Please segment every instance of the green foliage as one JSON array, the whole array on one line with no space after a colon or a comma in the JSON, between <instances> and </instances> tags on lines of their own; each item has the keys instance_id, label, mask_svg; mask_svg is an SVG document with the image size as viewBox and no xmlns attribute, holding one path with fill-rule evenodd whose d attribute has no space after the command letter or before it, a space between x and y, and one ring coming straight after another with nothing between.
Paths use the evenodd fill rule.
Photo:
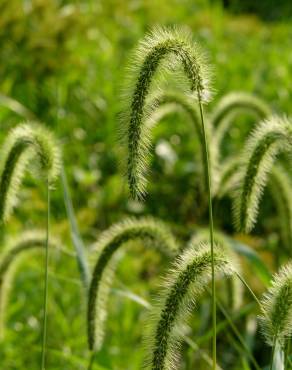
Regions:
<instances>
[{"instance_id":1,"label":"green foliage","mask_svg":"<svg viewBox=\"0 0 292 370\"><path fill-rule=\"evenodd\" d=\"M225 294L227 303L226 306L230 309L235 311L239 309L243 302L243 288L241 283L237 276L231 276L226 282L226 290ZM237 273L241 273L240 261L238 255L236 254L228 237L216 230L214 232L214 240L216 244L220 246L220 250L224 252L227 257L237 266ZM191 249L191 248L196 249L199 245L204 244L208 244L209 238L209 230L204 228L205 229L198 229L194 235L193 235L188 243L188 248ZM224 298L224 291L223 296Z\"/></svg>"},{"instance_id":2,"label":"green foliage","mask_svg":"<svg viewBox=\"0 0 292 370\"><path fill-rule=\"evenodd\" d=\"M125 109L130 117L130 97L126 109L118 94L120 82L124 80L124 64L131 58L130 51L147 30L158 24L170 27L174 24L184 24L195 33L196 40L209 52L208 58L214 66L216 100L205 108L207 136L212 140L209 152L211 166L216 228L229 235L234 233L231 217L229 197L240 182L242 163L241 149L250 128L259 117L255 110L236 107L224 116L216 130L211 131L208 123L224 96L239 89L266 100L270 111L291 113L291 47L292 29L289 22L266 23L254 16L230 14L216 1L211 4L205 0L160 0L156 2L111 0L104 2L82 0L77 2L48 0L3 0L0 6L0 60L1 143L5 140L8 130L19 123L19 117L46 122L63 144L65 168L72 200L66 201L69 217L65 211L61 187L52 192L52 233L61 235L65 243L70 245L70 218L73 244L78 247L91 242L99 232L128 214L151 215L170 222L182 241L187 241L197 224L204 226L208 223L206 197L199 186L202 181L202 162L196 158L201 151L199 134L195 141L188 121L188 114L175 114L185 109L169 101L157 106L150 99L157 86L185 97L195 111L197 105L178 55L169 54L160 62L151 82L144 106L143 121L151 133L151 152L156 153L151 164L152 175L147 202L139 203L128 199L123 183L123 179L116 162L124 158L116 148L116 129L118 112ZM92 365L95 370L125 369L125 363L130 370L141 368L143 350L139 346L146 313L138 307L137 301L150 300L160 263L167 264L150 250L135 259L126 253L120 265L119 275L123 284L116 281L119 289L112 289L107 336ZM272 167L266 182L269 192L264 194L259 221L252 235L236 235L228 240L249 263L242 268L246 280L256 293L262 289L259 283L267 284L273 266L286 262L286 248L290 249L290 163L280 154L282 168ZM87 367L86 317L82 303L84 291L81 287L74 254L70 257L58 254L50 268L47 368L59 370L83 369ZM44 274L39 260L24 252L21 256L27 255L26 266L15 277L7 312L7 333L0 349L1 367L13 370L25 368L38 369L42 313L39 289L34 288ZM203 369L211 365L209 349L210 331L210 296L202 298L183 347L183 358L180 364L185 369ZM25 187L21 192L21 206L5 228L7 234L15 235L33 225L43 227L45 207L44 187L35 187L31 177L25 177ZM218 347L220 368L238 370L254 368L244 347L218 309ZM225 309L262 369L268 363L266 347L255 329L253 304L247 293L238 311ZM278 16L283 8L281 3L268 7L266 2L253 2L252 8L241 1L239 6L248 10L263 7L269 17ZM225 281L218 285L218 298L222 297ZM78 261L85 261L84 278L86 283L86 252ZM12 264L12 268L23 258L17 258ZM136 85L131 80L131 93ZM142 279L135 278L138 272Z\"/></svg>"}]
</instances>

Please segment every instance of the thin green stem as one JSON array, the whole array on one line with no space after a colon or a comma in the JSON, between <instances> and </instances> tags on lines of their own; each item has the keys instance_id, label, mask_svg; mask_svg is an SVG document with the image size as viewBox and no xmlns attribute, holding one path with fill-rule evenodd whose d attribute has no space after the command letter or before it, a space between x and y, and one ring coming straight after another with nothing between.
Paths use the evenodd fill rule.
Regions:
<instances>
[{"instance_id":1,"label":"thin green stem","mask_svg":"<svg viewBox=\"0 0 292 370\"><path fill-rule=\"evenodd\" d=\"M92 370L95 358L96 352L94 351L92 351L90 355L89 363L88 366L88 370Z\"/></svg>"},{"instance_id":2,"label":"thin green stem","mask_svg":"<svg viewBox=\"0 0 292 370\"><path fill-rule=\"evenodd\" d=\"M217 304L220 310L223 314L228 322L232 330L240 343L246 352L247 354L254 366L256 370L261 370L260 366L258 364L253 355L239 331L234 324L232 319L221 303L217 300Z\"/></svg>"},{"instance_id":3,"label":"thin green stem","mask_svg":"<svg viewBox=\"0 0 292 370\"><path fill-rule=\"evenodd\" d=\"M271 356L270 366L270 370L273 370L274 357L276 344L277 336L277 332L274 337L273 342Z\"/></svg>"},{"instance_id":4,"label":"thin green stem","mask_svg":"<svg viewBox=\"0 0 292 370\"><path fill-rule=\"evenodd\" d=\"M203 140L205 152L205 159L206 163L205 166L207 185L208 195L209 217L210 242L211 250L211 258L212 264L211 262L212 278L212 330L213 334L212 343L212 351L213 365L212 369L216 370L217 357L216 352L216 295L215 278L214 255L214 238L213 215L212 199L211 182L210 169L208 144L205 126L204 119L203 108L201 100L200 93L198 92L199 107L202 126Z\"/></svg>"},{"instance_id":5,"label":"thin green stem","mask_svg":"<svg viewBox=\"0 0 292 370\"><path fill-rule=\"evenodd\" d=\"M46 230L45 253L45 266L44 283L45 281L44 291L43 312L44 310L43 317L43 332L42 343L41 364L41 370L45 370L46 351L47 331L47 315L48 293L48 273L49 251L49 241L50 213L50 195L49 182L47 179L47 221Z\"/></svg>"},{"instance_id":6,"label":"thin green stem","mask_svg":"<svg viewBox=\"0 0 292 370\"><path fill-rule=\"evenodd\" d=\"M262 306L259 300L251 288L242 276L237 272L236 273L237 276L246 287L254 299L257 303L260 308L262 308Z\"/></svg>"}]
</instances>

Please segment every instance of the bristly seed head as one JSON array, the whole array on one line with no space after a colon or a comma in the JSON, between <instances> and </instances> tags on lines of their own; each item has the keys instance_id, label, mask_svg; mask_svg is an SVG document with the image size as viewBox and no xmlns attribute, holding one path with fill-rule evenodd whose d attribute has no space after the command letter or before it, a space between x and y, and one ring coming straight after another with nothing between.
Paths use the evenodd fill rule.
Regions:
<instances>
[{"instance_id":1,"label":"bristly seed head","mask_svg":"<svg viewBox=\"0 0 292 370\"><path fill-rule=\"evenodd\" d=\"M146 106L146 99L150 91L151 85L156 72L165 60L177 61L182 65L184 73L188 80L189 84L189 91L195 94L200 101L205 101L210 94L208 89L209 81L209 76L203 54L197 44L194 43L188 33L174 29L154 29L140 44L138 48L131 64L130 82L126 92L127 96L126 99L125 116L122 122L122 129L125 133L127 150L127 173L129 186L132 197L141 199L145 194L146 176L150 153L151 137L151 128L144 124L151 109ZM162 67L166 67L165 62Z\"/></svg>"},{"instance_id":2,"label":"bristly seed head","mask_svg":"<svg viewBox=\"0 0 292 370\"><path fill-rule=\"evenodd\" d=\"M290 339L292 332L292 265L290 261L286 266L282 267L279 273L274 276L272 283L272 285L262 299L262 316L260 316L260 322L262 329L262 331L268 344L273 345L275 337L282 347L284 345L286 340Z\"/></svg>"},{"instance_id":3,"label":"bristly seed head","mask_svg":"<svg viewBox=\"0 0 292 370\"><path fill-rule=\"evenodd\" d=\"M107 315L107 302L110 288L114 273L120 247L132 240L141 240L145 245L156 249L163 254L169 257L173 257L178 252L178 245L170 230L165 224L160 221L147 217L148 218L136 219L130 218L114 225L103 233L97 242L94 248L98 254L93 270L88 297L88 342L90 350L96 350L100 349L103 341L104 331L104 325Z\"/></svg>"},{"instance_id":4,"label":"bristly seed head","mask_svg":"<svg viewBox=\"0 0 292 370\"><path fill-rule=\"evenodd\" d=\"M0 222L5 222L11 214L16 203L19 190L26 169L31 163L35 175L46 178L52 187L59 174L60 164L60 151L59 146L52 134L49 130L39 124L33 123L26 123L18 126L10 131L1 149L0 158Z\"/></svg>"},{"instance_id":5,"label":"bristly seed head","mask_svg":"<svg viewBox=\"0 0 292 370\"><path fill-rule=\"evenodd\" d=\"M249 232L255 224L258 212L259 204L262 195L267 182L267 179L278 153L283 152L291 152L292 146L292 123L286 118L273 116L268 119L264 120L254 131L248 140L241 156L241 165L239 169L239 185L234 194L234 216L237 229L242 231Z\"/></svg>"}]
</instances>

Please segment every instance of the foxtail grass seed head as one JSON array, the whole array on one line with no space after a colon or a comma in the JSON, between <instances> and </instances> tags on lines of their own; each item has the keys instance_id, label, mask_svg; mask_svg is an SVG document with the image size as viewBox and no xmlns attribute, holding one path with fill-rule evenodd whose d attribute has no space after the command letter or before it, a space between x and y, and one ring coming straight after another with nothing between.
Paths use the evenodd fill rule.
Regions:
<instances>
[{"instance_id":1,"label":"foxtail grass seed head","mask_svg":"<svg viewBox=\"0 0 292 370\"><path fill-rule=\"evenodd\" d=\"M209 85L209 75L204 55L197 44L193 42L190 34L183 30L173 29L156 28L141 42L132 58L129 76L129 80L125 90L126 91L124 115L122 123L127 149L127 173L129 186L131 194L134 198L142 198L145 194L147 169L149 161L151 141L151 129L145 123L151 110L147 109L146 99L150 91L152 83L156 73L160 66L164 68L172 70L177 62L181 65L189 83L189 91L201 101L205 101L210 94ZM169 61L168 66L164 61Z\"/></svg>"},{"instance_id":2,"label":"foxtail grass seed head","mask_svg":"<svg viewBox=\"0 0 292 370\"><path fill-rule=\"evenodd\" d=\"M51 187L59 175L60 163L60 150L59 145L50 131L38 124L34 123L26 123L18 126L10 131L1 149L0 158L0 214L0 222L5 222L11 214L17 202L17 198L22 180L29 164L31 166L35 175L47 179Z\"/></svg>"},{"instance_id":3,"label":"foxtail grass seed head","mask_svg":"<svg viewBox=\"0 0 292 370\"><path fill-rule=\"evenodd\" d=\"M227 300L227 305L230 309L235 311L240 308L243 302L243 297L244 293L242 284L238 277L234 275L229 277L226 281L226 285L227 289L224 289L223 296ZM237 266L237 272L241 273L240 259L232 247L231 239L223 233L216 230L214 232L214 240L216 244L220 246L221 249L230 260L234 266ZM188 248L196 248L203 244L208 244L210 237L208 228L199 228L196 232L191 238L187 245L188 245Z\"/></svg>"},{"instance_id":4,"label":"foxtail grass seed head","mask_svg":"<svg viewBox=\"0 0 292 370\"><path fill-rule=\"evenodd\" d=\"M110 288L117 260L116 256L121 246L132 240L141 240L145 245L156 249L164 255L172 257L178 252L178 245L169 228L163 222L150 218L146 218L138 219L130 218L114 225L103 233L95 245L94 250L99 254L94 265L92 277L90 285L88 300L88 342L90 350L99 350L102 344L104 333L104 325L107 315L107 302Z\"/></svg>"},{"instance_id":5,"label":"foxtail grass seed head","mask_svg":"<svg viewBox=\"0 0 292 370\"><path fill-rule=\"evenodd\" d=\"M234 193L234 218L237 229L242 231L249 232L256 222L260 201L269 175L277 155L281 152L291 152L292 144L292 126L290 120L284 117L272 116L259 124L247 141L241 157L241 163L239 176L240 180L239 186Z\"/></svg>"},{"instance_id":6,"label":"foxtail grass seed head","mask_svg":"<svg viewBox=\"0 0 292 370\"><path fill-rule=\"evenodd\" d=\"M274 276L271 287L269 289L262 299L262 314L260 317L261 328L267 343L271 346L275 343L275 337L282 347L284 345L286 340L290 339L292 332L292 264L290 263L280 269L279 273Z\"/></svg>"},{"instance_id":7,"label":"foxtail grass seed head","mask_svg":"<svg viewBox=\"0 0 292 370\"><path fill-rule=\"evenodd\" d=\"M225 117L227 116L232 112L236 111L240 113L244 112L251 113L255 114L259 119L263 119L272 114L269 106L261 99L251 94L246 93L242 92L233 92L228 94L223 96L223 97L216 106L210 118L212 127L218 128Z\"/></svg>"},{"instance_id":8,"label":"foxtail grass seed head","mask_svg":"<svg viewBox=\"0 0 292 370\"><path fill-rule=\"evenodd\" d=\"M186 323L195 305L198 301L202 292L211 279L211 266L212 260L210 250L210 246L206 244L202 244L196 248L192 247L185 250L176 260L165 281L164 287L157 302L156 307L153 309L151 323L145 341L148 351L148 356L145 363L145 368L153 370L173 370L178 368L179 352L182 334L182 328ZM224 275L229 276L235 273L236 267L219 247L214 249L214 265L217 278Z\"/></svg>"}]
</instances>

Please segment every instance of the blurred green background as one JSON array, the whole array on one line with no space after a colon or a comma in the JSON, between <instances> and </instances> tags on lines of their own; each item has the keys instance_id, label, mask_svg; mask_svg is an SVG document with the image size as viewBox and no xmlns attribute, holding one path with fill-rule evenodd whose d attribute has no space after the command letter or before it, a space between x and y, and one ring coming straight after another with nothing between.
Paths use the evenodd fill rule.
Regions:
<instances>
[{"instance_id":1,"label":"blurred green background","mask_svg":"<svg viewBox=\"0 0 292 370\"><path fill-rule=\"evenodd\" d=\"M175 115L163 121L155 131L155 143L147 198L143 204L129 200L125 180L119 167L118 118L121 109L120 92L131 51L146 32L156 25L186 25L206 51L214 71L214 99L205 109L209 112L222 95L234 90L254 93L268 102L274 111L291 114L292 55L291 50L292 28L292 1L267 1L147 0L68 1L46 0L0 0L0 93L19 101L55 132L63 148L64 164L81 233L87 245L91 244L104 229L127 214L151 214L172 223L178 235L187 238L194 224L204 224L207 219L196 207L195 176L199 175L193 159L196 145L181 115ZM49 316L49 342L48 369L85 369L87 359L84 305L75 258L52 253ZM42 287L39 282L42 275L43 257L38 255L32 259L28 259L18 275L9 306L7 335L0 347L0 369L38 369L40 353L40 326L42 295ZM96 369L138 369L144 352L139 342L146 312L136 304L113 293L106 345L98 357ZM45 189L32 178L27 178L20 196L20 205L6 228L2 237L18 235L21 231L35 227L42 228L45 223ZM148 299L155 286L155 281L162 264L154 254L146 253L142 259L138 246L126 256L119 269L120 289L122 284ZM52 195L52 230L69 249L71 243L60 183ZM20 117L3 107L0 111L1 126L0 139L3 140L9 129L20 122ZM224 150L231 151L241 142L241 131L235 126L229 133L229 140ZM269 230L273 237L273 215L267 202L265 223L258 226L258 231ZM222 227L228 231L233 231L229 222L230 206L229 202L220 209L226 217ZM217 224L221 217L217 213Z\"/></svg>"}]
</instances>

